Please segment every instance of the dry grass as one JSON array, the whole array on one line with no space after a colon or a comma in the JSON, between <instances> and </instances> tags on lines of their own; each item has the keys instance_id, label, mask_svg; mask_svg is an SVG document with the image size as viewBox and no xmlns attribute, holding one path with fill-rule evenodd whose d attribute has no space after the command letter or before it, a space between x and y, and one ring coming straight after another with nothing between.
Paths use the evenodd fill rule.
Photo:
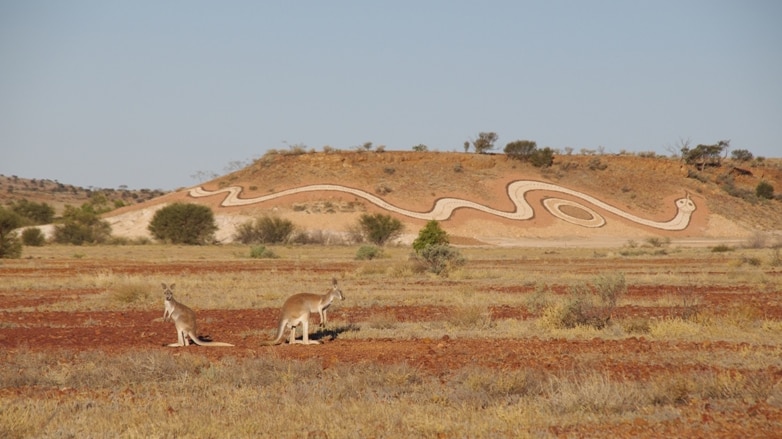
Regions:
<instances>
[{"instance_id":1,"label":"dry grass","mask_svg":"<svg viewBox=\"0 0 782 439\"><path fill-rule=\"evenodd\" d=\"M356 247L295 246L274 248L280 260L251 260L245 246L181 247L149 245L143 246L78 248L54 246L29 249L29 259L2 262L9 267L82 267L79 275L0 274L0 294L32 290L95 291L78 299L12 309L17 312L99 310L160 310L160 282L176 282L179 299L203 309L277 308L286 295L303 291L324 292L333 274L339 279L347 298L342 306L372 309L376 306L444 306L449 310L444 316L417 322L402 321L390 311L375 313L363 321L346 321L337 308L329 314L332 327L355 328L342 333L339 340L420 339L541 340L555 342L642 338L653 344L693 343L703 349L669 349L656 353L634 353L626 359L594 353L559 352L560 358L573 358L577 366L496 370L469 365L435 376L401 358L386 364L364 362L324 365L316 361L279 359L275 355L210 358L196 351L136 350L109 356L99 351L37 351L26 349L0 354L0 437L308 437L550 437L553 430L637 422L662 425L669 421L683 422L687 411L706 402L727 412L760 403L782 412L779 359L782 355L782 323L767 316L762 305L737 302L713 309L693 291L728 291L735 286L769 293L768 303L777 303L782 280L778 266L731 263L764 250L746 249L716 255L707 249L678 249L675 254L595 258L593 250L462 249L468 263L445 279L407 269L408 248L387 248L383 260L355 261ZM607 276L620 264L627 286L664 285L667 291L653 298L616 296L616 307L692 307L692 314L615 319L602 330L582 324L570 329L550 322L571 287L587 284L609 286L620 282ZM204 261L203 270L174 273L154 273L154 261ZM138 261L150 274L135 274L91 266L106 259ZM608 371L605 364L625 361L649 369L641 379ZM492 318L490 307L519 307L532 312L532 318ZM225 273L209 270L209 262L247 263L246 270ZM664 365L684 367L683 371L668 374ZM0 319L0 328L14 328L16 323Z\"/></svg>"},{"instance_id":2,"label":"dry grass","mask_svg":"<svg viewBox=\"0 0 782 439\"><path fill-rule=\"evenodd\" d=\"M384 437L426 437L439 435L477 437L512 437L542 429L555 420L560 425L579 424L599 416L604 422L618 422L640 416L650 419L669 416L669 409L696 400L711 400L714 405L745 399L755 401L770 400L782 396L776 377L764 370L740 372L711 372L669 376L663 373L647 382L620 380L598 371L578 370L556 374L520 369L492 375L482 369L466 367L439 379L402 363L390 365L341 365L325 370L314 361L294 362L270 358L207 360L192 354L173 355L160 352L135 352L109 358L96 353L42 353L22 352L11 358L2 371L3 386L24 388L20 395L4 394L0 420L0 432L5 437L119 436L124 437L263 437L299 437L323 430L330 437L366 437L380 434ZM64 402L51 399L49 395L69 395Z\"/></svg>"}]
</instances>

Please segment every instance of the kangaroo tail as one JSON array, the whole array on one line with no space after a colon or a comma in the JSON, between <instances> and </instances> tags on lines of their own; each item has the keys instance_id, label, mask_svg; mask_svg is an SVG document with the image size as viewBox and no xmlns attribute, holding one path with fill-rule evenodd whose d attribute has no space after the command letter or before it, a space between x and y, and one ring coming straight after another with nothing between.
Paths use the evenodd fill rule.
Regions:
<instances>
[{"instance_id":1,"label":"kangaroo tail","mask_svg":"<svg viewBox=\"0 0 782 439\"><path fill-rule=\"evenodd\" d=\"M278 331L275 339L274 340L262 342L261 345L268 346L277 345L281 343L284 335L284 331L287 323L285 319L280 319Z\"/></svg>"},{"instance_id":2,"label":"kangaroo tail","mask_svg":"<svg viewBox=\"0 0 782 439\"><path fill-rule=\"evenodd\" d=\"M191 340L196 344L200 346L215 346L232 347L235 345L229 343L209 341L201 340L194 334L190 333L192 334L187 334L189 335Z\"/></svg>"}]
</instances>

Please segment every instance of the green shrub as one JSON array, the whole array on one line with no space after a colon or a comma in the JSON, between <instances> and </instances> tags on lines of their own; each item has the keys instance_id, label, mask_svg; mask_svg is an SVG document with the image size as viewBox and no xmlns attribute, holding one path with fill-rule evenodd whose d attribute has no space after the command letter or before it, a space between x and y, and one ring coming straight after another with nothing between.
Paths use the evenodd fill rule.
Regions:
<instances>
[{"instance_id":1,"label":"green shrub","mask_svg":"<svg viewBox=\"0 0 782 439\"><path fill-rule=\"evenodd\" d=\"M436 220L431 220L420 230L417 238L413 241L412 246L415 251L419 252L426 247L433 245L445 245L449 244L447 233L442 229Z\"/></svg>"},{"instance_id":2,"label":"green shrub","mask_svg":"<svg viewBox=\"0 0 782 439\"><path fill-rule=\"evenodd\" d=\"M756 187L755 193L758 198L767 199L774 199L774 189L772 185L766 181L760 181Z\"/></svg>"},{"instance_id":3,"label":"green shrub","mask_svg":"<svg viewBox=\"0 0 782 439\"><path fill-rule=\"evenodd\" d=\"M522 140L517 140L507 144L504 149L504 152L511 158L523 161L528 161L533 154L537 149L536 141Z\"/></svg>"},{"instance_id":4,"label":"green shrub","mask_svg":"<svg viewBox=\"0 0 782 439\"><path fill-rule=\"evenodd\" d=\"M541 319L544 324L557 328L574 328L580 326L585 326L597 329L602 329L608 325L613 311L619 299L627 290L624 275L620 274L613 276L599 276L592 285L581 284L570 287L567 299L551 304L544 309Z\"/></svg>"},{"instance_id":5,"label":"green shrub","mask_svg":"<svg viewBox=\"0 0 782 439\"><path fill-rule=\"evenodd\" d=\"M545 168L550 167L553 163L553 159L554 151L549 147L545 147L545 148L534 151L530 157L529 161L533 166L541 168Z\"/></svg>"},{"instance_id":6,"label":"green shrub","mask_svg":"<svg viewBox=\"0 0 782 439\"><path fill-rule=\"evenodd\" d=\"M414 253L413 258L426 270L439 275L447 275L450 269L464 265L467 262L458 250L446 244L438 244L425 247L419 252Z\"/></svg>"},{"instance_id":7,"label":"green shrub","mask_svg":"<svg viewBox=\"0 0 782 439\"><path fill-rule=\"evenodd\" d=\"M712 247L711 251L717 253L733 251L733 248L725 244L719 244L719 245Z\"/></svg>"},{"instance_id":8,"label":"green shrub","mask_svg":"<svg viewBox=\"0 0 782 439\"><path fill-rule=\"evenodd\" d=\"M372 245L363 245L357 250L356 257L357 260L370 260L379 258L383 256L383 251L380 247Z\"/></svg>"},{"instance_id":9,"label":"green shrub","mask_svg":"<svg viewBox=\"0 0 782 439\"><path fill-rule=\"evenodd\" d=\"M11 210L13 211L23 218L28 220L30 224L38 225L51 223L54 217L55 212L53 208L46 203L35 203L25 199L14 202L10 206Z\"/></svg>"},{"instance_id":10,"label":"green shrub","mask_svg":"<svg viewBox=\"0 0 782 439\"><path fill-rule=\"evenodd\" d=\"M99 244L107 242L111 236L111 227L109 223L101 219L99 215L90 204L86 203L79 208L71 206L66 206L63 215L63 223L56 226L55 225L53 239L55 243L78 245L89 244Z\"/></svg>"},{"instance_id":11,"label":"green shrub","mask_svg":"<svg viewBox=\"0 0 782 439\"><path fill-rule=\"evenodd\" d=\"M375 213L377 214L362 214L359 220L359 229L361 230L363 238L370 242L379 246L383 246L386 242L399 236L404 228L401 221L386 214Z\"/></svg>"},{"instance_id":12,"label":"green shrub","mask_svg":"<svg viewBox=\"0 0 782 439\"><path fill-rule=\"evenodd\" d=\"M739 149L731 151L731 157L735 160L743 162L750 161L754 159L753 154L749 151L745 149Z\"/></svg>"},{"instance_id":13,"label":"green shrub","mask_svg":"<svg viewBox=\"0 0 782 439\"><path fill-rule=\"evenodd\" d=\"M26 229L22 232L22 241L24 245L31 246L43 246L46 240L44 234L39 228L35 227L31 227Z\"/></svg>"},{"instance_id":14,"label":"green shrub","mask_svg":"<svg viewBox=\"0 0 782 439\"><path fill-rule=\"evenodd\" d=\"M289 220L273 216L266 215L258 218L254 221L249 221L238 226L235 236L236 240L244 244L261 243L285 243L290 240L295 230L295 225Z\"/></svg>"},{"instance_id":15,"label":"green shrub","mask_svg":"<svg viewBox=\"0 0 782 439\"><path fill-rule=\"evenodd\" d=\"M174 244L203 245L214 241L214 234L217 229L212 210L208 206L188 203L173 203L157 211L149 225L148 229L156 239Z\"/></svg>"},{"instance_id":16,"label":"green shrub","mask_svg":"<svg viewBox=\"0 0 782 439\"><path fill-rule=\"evenodd\" d=\"M258 245L250 247L250 257L254 259L272 259L277 258L277 255L270 249L262 245Z\"/></svg>"},{"instance_id":17,"label":"green shrub","mask_svg":"<svg viewBox=\"0 0 782 439\"><path fill-rule=\"evenodd\" d=\"M0 258L20 258L22 250L22 244L15 229L21 226L23 219L16 213L0 206Z\"/></svg>"}]
</instances>

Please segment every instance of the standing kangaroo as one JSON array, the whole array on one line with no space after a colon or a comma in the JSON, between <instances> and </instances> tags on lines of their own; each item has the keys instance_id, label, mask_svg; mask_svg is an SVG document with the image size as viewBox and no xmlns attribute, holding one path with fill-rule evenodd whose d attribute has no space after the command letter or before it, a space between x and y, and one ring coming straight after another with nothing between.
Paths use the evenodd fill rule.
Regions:
<instances>
[{"instance_id":1,"label":"standing kangaroo","mask_svg":"<svg viewBox=\"0 0 782 439\"><path fill-rule=\"evenodd\" d=\"M342 292L337 283L336 277L334 278L332 287L330 291L322 295L311 293L300 293L288 297L282 306L277 335L274 340L263 343L265 345L276 345L281 343L283 339L285 329L290 328L289 344L320 344L320 342L315 340L309 340L308 329L309 317L312 312L318 312L320 316L320 326L323 327L326 323L326 312L334 299L337 298L344 300ZM295 340L296 328L300 322L302 325L303 336L301 341Z\"/></svg>"},{"instance_id":2,"label":"standing kangaroo","mask_svg":"<svg viewBox=\"0 0 782 439\"><path fill-rule=\"evenodd\" d=\"M168 347L184 347L188 345L187 340L188 337L196 344L200 346L235 346L227 343L201 340L198 338L195 312L185 305L175 300L173 296L173 291L175 284L167 286L164 282L162 285L165 297L164 304L164 313L163 318L164 322L172 319L176 328L178 338L178 342L169 344Z\"/></svg>"}]
</instances>

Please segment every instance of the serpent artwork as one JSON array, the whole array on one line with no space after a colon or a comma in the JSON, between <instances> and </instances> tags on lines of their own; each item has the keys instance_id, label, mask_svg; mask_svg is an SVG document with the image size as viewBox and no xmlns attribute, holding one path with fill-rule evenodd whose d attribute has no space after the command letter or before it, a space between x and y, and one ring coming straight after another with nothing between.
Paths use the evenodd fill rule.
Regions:
<instances>
[{"instance_id":1,"label":"serpent artwork","mask_svg":"<svg viewBox=\"0 0 782 439\"><path fill-rule=\"evenodd\" d=\"M515 206L515 211L502 211L472 201L456 198L439 198L429 212L412 211L391 204L379 197L362 190L335 184L316 184L293 188L262 196L250 198L240 198L242 187L232 186L212 191L200 187L192 188L189 192L190 196L196 198L213 196L223 193L227 194L220 205L226 207L250 205L305 192L325 191L346 193L362 198L385 210L416 219L441 221L450 218L455 210L463 208L472 209L512 220L528 220L534 217L534 209L524 197L529 191L542 191L565 194L583 201L593 206L637 224L666 231L680 231L688 227L692 214L696 209L696 205L688 195L675 201L677 211L674 217L667 221L656 221L639 217L621 210L589 195L557 185L533 180L516 180L507 185L507 194ZM569 223L584 227L595 228L605 226L606 220L593 209L575 201L547 196L542 202L545 209L554 216Z\"/></svg>"}]
</instances>

